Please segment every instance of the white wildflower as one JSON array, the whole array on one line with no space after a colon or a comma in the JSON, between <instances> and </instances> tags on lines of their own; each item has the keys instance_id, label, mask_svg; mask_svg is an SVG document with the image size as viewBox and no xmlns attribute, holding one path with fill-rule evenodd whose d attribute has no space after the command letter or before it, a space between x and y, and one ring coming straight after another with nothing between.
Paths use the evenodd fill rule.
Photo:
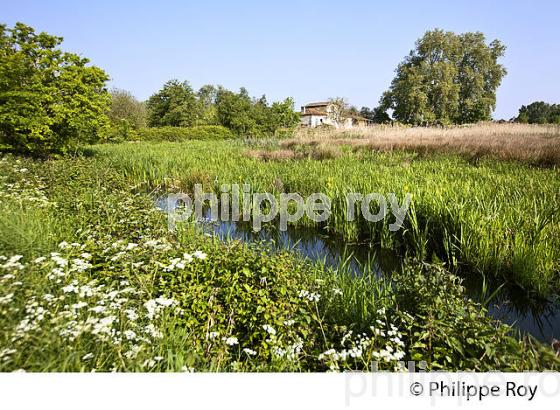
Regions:
<instances>
[{"instance_id":1,"label":"white wildflower","mask_svg":"<svg viewBox=\"0 0 560 410\"><path fill-rule=\"evenodd\" d=\"M4 296L0 297L0 305L5 304L6 304L10 303L13 298L14 294L12 293L11 293Z\"/></svg>"},{"instance_id":2,"label":"white wildflower","mask_svg":"<svg viewBox=\"0 0 560 410\"><path fill-rule=\"evenodd\" d=\"M234 336L232 336L225 339L225 343L230 346L237 345L238 343L238 338Z\"/></svg>"},{"instance_id":3,"label":"white wildflower","mask_svg":"<svg viewBox=\"0 0 560 410\"><path fill-rule=\"evenodd\" d=\"M63 292L66 293L78 293L78 288L75 286L71 284L62 288Z\"/></svg>"},{"instance_id":4,"label":"white wildflower","mask_svg":"<svg viewBox=\"0 0 560 410\"><path fill-rule=\"evenodd\" d=\"M136 333L132 330L127 330L124 332L124 336L125 336L127 340L135 340L137 337Z\"/></svg>"},{"instance_id":5,"label":"white wildflower","mask_svg":"<svg viewBox=\"0 0 560 410\"><path fill-rule=\"evenodd\" d=\"M93 353L89 353L85 354L82 358L82 360L86 361L91 359L95 356L94 355Z\"/></svg>"},{"instance_id":6,"label":"white wildflower","mask_svg":"<svg viewBox=\"0 0 560 410\"><path fill-rule=\"evenodd\" d=\"M134 309L129 309L125 310L126 317L131 321L135 321L138 317L138 315Z\"/></svg>"},{"instance_id":7,"label":"white wildflower","mask_svg":"<svg viewBox=\"0 0 560 410\"><path fill-rule=\"evenodd\" d=\"M194 257L199 259L202 260L206 259L207 258L207 254L201 251L195 251L193 254Z\"/></svg>"}]
</instances>

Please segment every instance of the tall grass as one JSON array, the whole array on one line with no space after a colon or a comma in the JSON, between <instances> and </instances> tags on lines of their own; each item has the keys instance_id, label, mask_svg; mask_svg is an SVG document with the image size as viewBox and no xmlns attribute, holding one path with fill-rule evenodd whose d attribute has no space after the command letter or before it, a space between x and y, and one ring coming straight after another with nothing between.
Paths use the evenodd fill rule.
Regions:
<instances>
[{"instance_id":1,"label":"tall grass","mask_svg":"<svg viewBox=\"0 0 560 410\"><path fill-rule=\"evenodd\" d=\"M372 274L354 278L345 262L337 272L320 263L308 264L289 252L272 253L262 247L222 242L201 234L192 226L183 224L174 236L166 230L165 215L155 209L150 197L115 169L113 160L75 159L42 162L3 160L0 184L0 206L10 223L0 225L0 250L0 371L239 371L289 371L368 370L375 359L384 370L402 370L398 360L427 361L429 369L468 370L556 370L560 364L546 345L513 339L510 328L495 323L480 306L468 299L455 276L437 266L408 262L406 276L379 280ZM31 233L35 229L40 241L17 240L20 231ZM195 152L196 145L178 146ZM163 182L176 184L182 181L172 178Z\"/></svg>"},{"instance_id":2,"label":"tall grass","mask_svg":"<svg viewBox=\"0 0 560 410\"><path fill-rule=\"evenodd\" d=\"M481 273L517 284L542 296L550 295L560 290L560 230L558 204L560 200L560 170L553 168L535 168L515 162L486 159L473 163L459 156L444 154L420 156L416 153L396 152L344 151L339 157L327 160L316 160L309 156L294 160L263 160L245 156L246 148L237 142L215 142L211 144L193 141L184 143L150 144L128 144L92 147L93 152L138 184L153 188L171 186L191 192L194 183L203 183L205 190L218 191L222 183L250 183L254 192L298 192L304 196L317 192L323 192L332 198L332 217L320 227L350 240L363 239L429 259L435 255L459 271ZM388 231L388 224L393 222L392 216L379 223L370 223L361 218L347 222L345 194L349 192L396 194L400 202L407 193L413 194L413 208L402 229L395 233ZM303 219L300 223L312 225L311 221Z\"/></svg>"},{"instance_id":3,"label":"tall grass","mask_svg":"<svg viewBox=\"0 0 560 410\"><path fill-rule=\"evenodd\" d=\"M486 156L504 160L517 160L537 165L560 165L560 125L499 124L495 123L483 123L479 124L441 128L433 127L412 127L380 125L351 130L339 129L299 129L294 138L281 142L282 146L290 148L300 145L308 145L327 144L331 146L347 145L357 148L364 148L380 151L404 151L426 153L456 153L475 159Z\"/></svg>"}]
</instances>

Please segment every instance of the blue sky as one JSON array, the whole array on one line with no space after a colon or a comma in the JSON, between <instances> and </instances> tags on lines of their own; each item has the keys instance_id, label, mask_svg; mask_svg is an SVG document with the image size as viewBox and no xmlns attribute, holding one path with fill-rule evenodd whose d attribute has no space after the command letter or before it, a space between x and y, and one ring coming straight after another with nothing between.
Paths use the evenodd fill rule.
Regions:
<instances>
[{"instance_id":1,"label":"blue sky","mask_svg":"<svg viewBox=\"0 0 560 410\"><path fill-rule=\"evenodd\" d=\"M436 27L457 32L482 31L489 41L497 37L508 46L503 63L509 71L499 89L495 118L511 118L521 105L537 100L560 103L560 2L554 1L416 1L241 1L232 2L220 1L52 1L0 0L0 21L11 26L18 20L44 31L64 37L63 48L86 56L109 73L112 86L129 90L140 99L146 99L169 79L188 80L195 89L206 83L219 84L231 89L245 86L254 97L266 94L270 102L292 95L297 105L341 95L354 105L376 106L381 94L389 85L397 65L425 31Z\"/></svg>"}]
</instances>

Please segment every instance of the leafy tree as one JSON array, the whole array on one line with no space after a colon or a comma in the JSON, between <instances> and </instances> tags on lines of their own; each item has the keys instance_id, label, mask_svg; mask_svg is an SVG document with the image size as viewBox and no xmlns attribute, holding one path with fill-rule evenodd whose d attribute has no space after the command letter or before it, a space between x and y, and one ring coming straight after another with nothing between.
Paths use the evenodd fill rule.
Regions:
<instances>
[{"instance_id":1,"label":"leafy tree","mask_svg":"<svg viewBox=\"0 0 560 410\"><path fill-rule=\"evenodd\" d=\"M380 101L381 113L392 108L394 118L402 122L414 124L447 123L470 123L490 119L496 103L496 90L507 71L497 60L504 55L505 47L497 39L487 44L484 36L481 32L457 34L436 29L428 32L416 42L416 46L397 68L395 76L388 91L384 93Z\"/></svg>"},{"instance_id":2,"label":"leafy tree","mask_svg":"<svg viewBox=\"0 0 560 410\"><path fill-rule=\"evenodd\" d=\"M109 122L106 113L109 107L110 97L105 86L108 76L103 70L94 66L88 66L89 60L74 54L62 51L58 48L63 39L43 32L36 34L34 29L22 23L16 23L12 29L0 24L0 146L14 151L40 155L46 153L66 150L72 144L97 141L107 135Z\"/></svg>"},{"instance_id":3,"label":"leafy tree","mask_svg":"<svg viewBox=\"0 0 560 410\"><path fill-rule=\"evenodd\" d=\"M280 102L274 102L271 106L269 110L270 114L269 119L270 124L271 122L271 127L275 132L280 129L284 128L287 129L295 127L300 121L300 117L299 113L294 110L295 104L292 98L289 97Z\"/></svg>"},{"instance_id":4,"label":"leafy tree","mask_svg":"<svg viewBox=\"0 0 560 410\"><path fill-rule=\"evenodd\" d=\"M202 117L199 122L199 125L219 125L216 108L216 101L218 90L218 88L213 85L203 85L199 90L197 94L199 101L202 105L203 112Z\"/></svg>"},{"instance_id":5,"label":"leafy tree","mask_svg":"<svg viewBox=\"0 0 560 410\"><path fill-rule=\"evenodd\" d=\"M240 136L260 137L268 135L274 135L279 129L291 128L299 123L299 114L294 111L294 101L290 98L269 105L265 96L255 100L251 99L246 89L241 88L239 93L235 93L231 91L219 88L217 93L216 102L216 111L219 124L230 129Z\"/></svg>"},{"instance_id":6,"label":"leafy tree","mask_svg":"<svg viewBox=\"0 0 560 410\"><path fill-rule=\"evenodd\" d=\"M519 109L519 113L516 121L521 123L540 124L553 123L560 124L560 104L550 104L540 101L531 103L527 106L523 106Z\"/></svg>"},{"instance_id":7,"label":"leafy tree","mask_svg":"<svg viewBox=\"0 0 560 410\"><path fill-rule=\"evenodd\" d=\"M148 102L148 122L150 126L154 127L168 126L183 127L203 125L220 125L229 129L239 136L252 137L259 137L267 135L274 135L280 128L290 128L299 123L299 114L294 111L294 101L290 98L270 105L264 95L258 99L251 98L247 90L242 88L236 93L219 86L204 85L195 94L187 83L180 83L176 80L172 80L164 85L163 89L151 97Z\"/></svg>"},{"instance_id":8,"label":"leafy tree","mask_svg":"<svg viewBox=\"0 0 560 410\"><path fill-rule=\"evenodd\" d=\"M148 125L152 127L171 126L189 127L199 123L204 114L203 106L191 87L188 82L180 82L177 80L171 80L164 84L161 90L151 96L147 101L148 119Z\"/></svg>"},{"instance_id":9,"label":"leafy tree","mask_svg":"<svg viewBox=\"0 0 560 410\"><path fill-rule=\"evenodd\" d=\"M349 109L348 104L344 98L340 97L332 98L328 100L329 102L328 111L329 109L328 115L338 126L342 126L349 114Z\"/></svg>"},{"instance_id":10,"label":"leafy tree","mask_svg":"<svg viewBox=\"0 0 560 410\"><path fill-rule=\"evenodd\" d=\"M111 90L111 106L108 115L113 124L117 124L123 121L127 121L132 128L137 130L145 127L147 122L147 116L146 107L144 103L137 100L130 92L116 88Z\"/></svg>"},{"instance_id":11,"label":"leafy tree","mask_svg":"<svg viewBox=\"0 0 560 410\"><path fill-rule=\"evenodd\" d=\"M359 115L376 123L381 124L385 124L391 122L391 117L387 113L382 107L377 107L373 109L369 109L368 107L362 107L359 112Z\"/></svg>"},{"instance_id":12,"label":"leafy tree","mask_svg":"<svg viewBox=\"0 0 560 410\"><path fill-rule=\"evenodd\" d=\"M238 94L225 89L219 88L216 99L216 108L219 124L231 130L239 135L248 136L256 136L257 132L257 124L252 111L253 105L251 99L248 94L246 89L242 88Z\"/></svg>"}]
</instances>

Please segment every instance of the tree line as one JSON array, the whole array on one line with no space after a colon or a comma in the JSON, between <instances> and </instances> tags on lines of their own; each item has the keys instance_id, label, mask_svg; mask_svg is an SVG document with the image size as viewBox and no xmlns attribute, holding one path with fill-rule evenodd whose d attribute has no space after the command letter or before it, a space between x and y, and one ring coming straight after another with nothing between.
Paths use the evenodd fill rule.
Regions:
<instances>
[{"instance_id":1,"label":"tree line","mask_svg":"<svg viewBox=\"0 0 560 410\"><path fill-rule=\"evenodd\" d=\"M246 89L242 88L237 92L230 91L221 86L205 85L195 91L187 81L180 82L174 79L167 82L145 102L140 102L126 91L115 89L111 91L112 99L109 116L115 125L113 139L129 139L130 135L146 127L183 127L206 126L221 126L231 130L234 134L247 137L259 137L275 135L279 130L292 128L299 123L299 114L294 111L294 102L292 98L287 98L282 101L269 104L265 96L258 98L252 98Z\"/></svg>"},{"instance_id":2,"label":"tree line","mask_svg":"<svg viewBox=\"0 0 560 410\"><path fill-rule=\"evenodd\" d=\"M139 101L126 90L107 90L108 76L101 68L91 65L88 59L59 49L63 38L36 31L23 23L16 23L12 29L0 24L0 150L40 154L64 151L78 144L131 139L143 129L167 127L222 127L206 129L204 135L215 132L224 136L230 133L244 137L257 137L277 135L284 129L293 129L299 122L299 114L294 109L294 101L290 98L270 104L265 97L252 98L244 87L235 93L220 86L206 85L195 91L187 81L170 80L145 102ZM498 62L505 52L505 47L498 39L488 43L481 32L457 34L436 29L425 33L416 43L414 48L397 67L395 77L375 108L347 108L341 99L341 112L364 117L376 123L395 121L413 125L460 124L489 120L496 104L496 91L506 73L505 67ZM524 123L560 123L560 105L535 102L521 108L516 121ZM167 134L173 133L172 129L166 129Z\"/></svg>"},{"instance_id":3,"label":"tree line","mask_svg":"<svg viewBox=\"0 0 560 410\"><path fill-rule=\"evenodd\" d=\"M560 104L549 104L542 101L537 101L526 106L524 105L520 108L519 113L515 121L520 123L539 124L560 124Z\"/></svg>"}]
</instances>

